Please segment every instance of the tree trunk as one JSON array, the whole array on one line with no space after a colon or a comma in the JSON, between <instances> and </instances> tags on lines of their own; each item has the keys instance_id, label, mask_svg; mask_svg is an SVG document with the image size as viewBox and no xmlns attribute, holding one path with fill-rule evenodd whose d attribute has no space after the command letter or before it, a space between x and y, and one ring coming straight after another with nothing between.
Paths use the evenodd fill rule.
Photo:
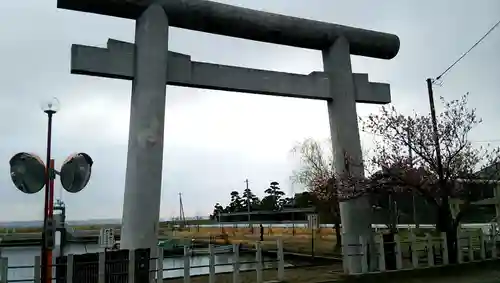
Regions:
<instances>
[{"instance_id":1,"label":"tree trunk","mask_svg":"<svg viewBox=\"0 0 500 283\"><path fill-rule=\"evenodd\" d=\"M335 217L334 223L334 227L336 238L335 251L339 251L341 248L342 242L341 233L340 222L338 217Z\"/></svg>"},{"instance_id":2,"label":"tree trunk","mask_svg":"<svg viewBox=\"0 0 500 283\"><path fill-rule=\"evenodd\" d=\"M449 262L453 264L457 263L458 259L457 258L458 246L458 242L459 240L457 236L457 225L455 225L455 223L452 224L449 232L446 232L447 243L448 247L448 254Z\"/></svg>"},{"instance_id":3,"label":"tree trunk","mask_svg":"<svg viewBox=\"0 0 500 283\"><path fill-rule=\"evenodd\" d=\"M383 234L382 238L384 243L384 249L385 257L386 269L389 270L396 270L396 255L394 237L395 233L392 231L388 234Z\"/></svg>"},{"instance_id":4,"label":"tree trunk","mask_svg":"<svg viewBox=\"0 0 500 283\"><path fill-rule=\"evenodd\" d=\"M436 228L439 232L445 232L446 234L448 250L448 256L450 264L457 263L457 249L458 243L457 234L457 230L459 222L455 221L452 216L450 208L447 201L442 203L442 205L438 207L438 216Z\"/></svg>"},{"instance_id":5,"label":"tree trunk","mask_svg":"<svg viewBox=\"0 0 500 283\"><path fill-rule=\"evenodd\" d=\"M333 207L331 207L333 211L332 216L333 216L336 239L335 251L337 251L341 250L342 242L342 237L340 224L341 220L340 215L340 211L338 199L335 198L334 201Z\"/></svg>"},{"instance_id":6,"label":"tree trunk","mask_svg":"<svg viewBox=\"0 0 500 283\"><path fill-rule=\"evenodd\" d=\"M389 224L388 222L388 227L391 234L397 234L397 209L395 205L395 202L392 202L392 198L390 194L389 196L388 213Z\"/></svg>"}]
</instances>

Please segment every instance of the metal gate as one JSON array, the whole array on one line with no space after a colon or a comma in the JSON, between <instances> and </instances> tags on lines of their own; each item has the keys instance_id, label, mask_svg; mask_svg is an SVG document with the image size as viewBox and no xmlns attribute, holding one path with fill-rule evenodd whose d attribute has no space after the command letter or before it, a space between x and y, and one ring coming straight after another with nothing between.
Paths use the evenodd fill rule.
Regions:
<instances>
[{"instance_id":1,"label":"metal gate","mask_svg":"<svg viewBox=\"0 0 500 283\"><path fill-rule=\"evenodd\" d=\"M99 282L99 253L91 253L78 255L74 255L73 260L73 268L72 283L128 283L129 250L105 251L105 282ZM149 249L139 249L134 251L135 255L135 263L134 282L149 282L149 264L150 253ZM56 258L56 283L66 283L67 273L67 256Z\"/></svg>"}]
</instances>

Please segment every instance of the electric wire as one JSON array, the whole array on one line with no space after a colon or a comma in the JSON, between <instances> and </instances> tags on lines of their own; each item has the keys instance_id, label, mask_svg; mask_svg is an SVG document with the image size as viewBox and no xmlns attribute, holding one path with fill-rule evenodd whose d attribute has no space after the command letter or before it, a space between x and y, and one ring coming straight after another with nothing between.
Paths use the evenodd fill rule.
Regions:
<instances>
[{"instance_id":1,"label":"electric wire","mask_svg":"<svg viewBox=\"0 0 500 283\"><path fill-rule=\"evenodd\" d=\"M442 73L437 77L436 78L434 81L438 81L447 73L458 63L467 55L477 46L496 28L500 25L500 21L498 21L495 25L488 30L471 48L461 56Z\"/></svg>"}]
</instances>

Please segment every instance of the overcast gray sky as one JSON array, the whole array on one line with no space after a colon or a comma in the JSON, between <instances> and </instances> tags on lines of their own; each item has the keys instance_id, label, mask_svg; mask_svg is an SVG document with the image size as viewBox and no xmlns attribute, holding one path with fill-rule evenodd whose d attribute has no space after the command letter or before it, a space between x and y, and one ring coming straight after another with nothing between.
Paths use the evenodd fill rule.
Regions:
<instances>
[{"instance_id":1,"label":"overcast gray sky","mask_svg":"<svg viewBox=\"0 0 500 283\"><path fill-rule=\"evenodd\" d=\"M126 81L71 75L69 71L71 44L104 46L109 38L132 42L134 37L134 21L57 9L55 0L25 0L21 1L0 1L0 93L2 101L0 105L0 134L0 221L13 221L42 219L43 194L26 195L16 190L10 181L8 159L18 151L37 152L45 159L46 117L40 109L40 102L55 95L61 102L61 111L55 116L53 147L57 167L71 152L82 151L89 153L95 162L92 179L85 190L75 195L63 194L70 219L121 218L130 105L131 82ZM167 100L161 218L167 218L178 214L178 193L182 192L186 216L207 215L216 202L227 202L230 190L244 190L244 180L248 177L252 190L261 195L271 181L279 181L286 193L293 191L289 178L295 162L289 151L295 143L306 138L327 139L329 134L326 102L174 87L167 87ZM394 105L409 113L413 110L423 113L428 111L425 78L437 76L478 39L500 18L500 0L467 1L463 0L418 1L400 0L373 1L369 0L225 0L226 3L278 13L393 33L400 37L401 49L396 58L390 61L353 57L353 71L369 73L370 81L390 82ZM170 35L170 50L191 55L193 60L248 67L300 73L322 70L320 52L248 41L172 28ZM473 132L471 139L479 141L500 139L497 123L500 100L500 30L496 30L446 76L442 87L436 88L436 95L454 99L466 92L471 92L471 106L476 107L485 122ZM358 112L361 116L378 110L378 106L358 104ZM368 148L372 138L363 133L362 144ZM56 195L60 197L60 186L58 182Z\"/></svg>"}]
</instances>

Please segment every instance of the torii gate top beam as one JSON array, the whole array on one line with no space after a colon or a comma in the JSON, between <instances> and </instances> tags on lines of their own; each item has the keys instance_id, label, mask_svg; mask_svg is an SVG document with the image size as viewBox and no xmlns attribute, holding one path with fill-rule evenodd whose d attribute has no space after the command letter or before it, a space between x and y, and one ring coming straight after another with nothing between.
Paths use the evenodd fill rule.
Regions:
<instances>
[{"instance_id":1,"label":"torii gate top beam","mask_svg":"<svg viewBox=\"0 0 500 283\"><path fill-rule=\"evenodd\" d=\"M391 59L397 55L400 44L399 39L396 35L345 26L312 20L293 17L239 7L210 1L190 0L58 0L58 8L87 12L132 19L137 19L147 7L154 3L162 5L169 19L169 25L180 28L246 39L310 49L323 50L329 48L338 37L343 36L349 41L351 54L382 59Z\"/></svg>"}]
</instances>

